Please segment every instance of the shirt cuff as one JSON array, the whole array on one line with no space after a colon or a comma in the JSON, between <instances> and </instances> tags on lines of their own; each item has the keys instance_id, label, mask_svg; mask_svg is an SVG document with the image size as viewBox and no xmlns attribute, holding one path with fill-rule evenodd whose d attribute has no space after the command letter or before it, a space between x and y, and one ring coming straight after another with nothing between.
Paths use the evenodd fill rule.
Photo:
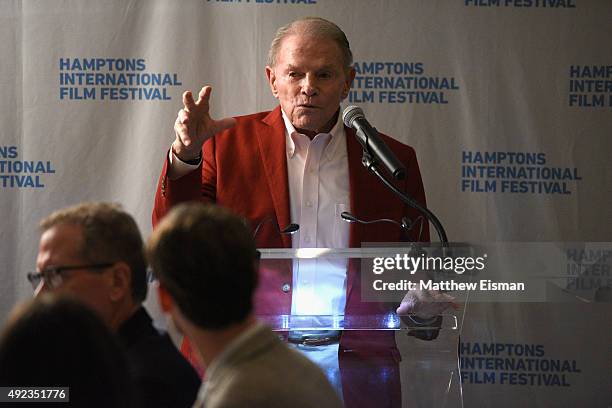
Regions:
<instances>
[{"instance_id":1,"label":"shirt cuff","mask_svg":"<svg viewBox=\"0 0 612 408\"><path fill-rule=\"evenodd\" d=\"M186 175L195 170L199 167L202 162L202 156L197 164L190 164L186 163L178 158L173 152L172 148L170 148L168 156L169 163L168 170L167 174L169 179L175 180Z\"/></svg>"}]
</instances>

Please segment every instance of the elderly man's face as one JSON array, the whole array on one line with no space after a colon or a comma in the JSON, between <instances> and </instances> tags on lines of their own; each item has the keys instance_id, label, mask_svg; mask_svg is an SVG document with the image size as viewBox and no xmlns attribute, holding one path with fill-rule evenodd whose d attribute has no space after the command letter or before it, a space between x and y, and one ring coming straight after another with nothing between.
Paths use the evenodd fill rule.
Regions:
<instances>
[{"instance_id":1,"label":"elderly man's face","mask_svg":"<svg viewBox=\"0 0 612 408\"><path fill-rule=\"evenodd\" d=\"M347 95L355 75L354 70L347 71L344 66L341 50L337 44L331 40L308 37L297 35L291 35L283 40L276 57L276 63L274 67L266 67L266 73L274 96L278 98L283 110L297 130L311 137L320 132L329 132L335 123L335 115L341 102Z\"/></svg>"},{"instance_id":2,"label":"elderly man's face","mask_svg":"<svg viewBox=\"0 0 612 408\"><path fill-rule=\"evenodd\" d=\"M46 282L42 281L36 293L47 291L62 294L69 294L81 300L98 312L105 321L109 322L111 311L111 303L108 296L112 280L105 269L90 270L85 268L70 270L60 272L61 282L57 287L52 287ZM61 267L87 265L92 263L83 258L80 251L84 243L81 227L73 224L58 224L43 232L40 241L37 259L37 270L42 271L50 267Z\"/></svg>"}]
</instances>

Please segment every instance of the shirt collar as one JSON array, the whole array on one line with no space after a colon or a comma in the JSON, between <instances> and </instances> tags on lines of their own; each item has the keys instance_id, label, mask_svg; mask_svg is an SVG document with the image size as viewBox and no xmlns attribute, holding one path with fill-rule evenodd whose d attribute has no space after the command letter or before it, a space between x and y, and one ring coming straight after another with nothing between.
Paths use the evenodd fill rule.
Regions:
<instances>
[{"instance_id":1,"label":"shirt collar","mask_svg":"<svg viewBox=\"0 0 612 408\"><path fill-rule=\"evenodd\" d=\"M342 115L338 113L337 121L329 133L326 133L332 136L325 149L325 155L326 159L330 159L334 157L334 154L339 147L342 140L342 135L344 135L344 128L342 120ZM295 128L281 107L282 116L285 126L286 146L288 158L292 158L295 154L296 150L296 143L297 137L300 133Z\"/></svg>"}]
</instances>

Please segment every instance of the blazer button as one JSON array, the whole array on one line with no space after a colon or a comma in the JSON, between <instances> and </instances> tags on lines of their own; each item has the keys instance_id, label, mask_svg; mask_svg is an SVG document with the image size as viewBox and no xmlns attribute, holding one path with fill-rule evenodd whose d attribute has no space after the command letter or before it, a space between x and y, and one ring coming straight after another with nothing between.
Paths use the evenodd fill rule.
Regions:
<instances>
[{"instance_id":1,"label":"blazer button","mask_svg":"<svg viewBox=\"0 0 612 408\"><path fill-rule=\"evenodd\" d=\"M286 283L282 285L282 288L281 288L284 293L288 293L290 291L291 287L289 283Z\"/></svg>"}]
</instances>

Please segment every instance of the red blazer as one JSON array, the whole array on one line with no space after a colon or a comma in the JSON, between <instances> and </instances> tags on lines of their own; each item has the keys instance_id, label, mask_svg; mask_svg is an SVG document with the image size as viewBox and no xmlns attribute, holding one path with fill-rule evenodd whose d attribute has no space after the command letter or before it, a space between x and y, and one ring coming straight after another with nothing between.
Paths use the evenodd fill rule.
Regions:
<instances>
[{"instance_id":1,"label":"red blazer","mask_svg":"<svg viewBox=\"0 0 612 408\"><path fill-rule=\"evenodd\" d=\"M279 107L270 112L264 112L238 117L236 126L217 135L206 142L203 148L203 161L201 171L194 171L176 180L169 180L167 176L168 159L165 164L159 180L153 215L153 226L177 203L194 200L213 202L226 207L251 221L253 226L270 216L275 217L281 229L291 222L286 156L285 126ZM400 221L404 215L415 221L421 214L405 205L361 164L362 148L354 136L354 130L346 128L350 185L350 204L352 214L361 219L368 220L388 218ZM261 270L260 283L255 299L256 313L263 314L275 313L290 314L291 306L292 275L289 267L282 273ZM382 134L383 139L407 168L407 178L395 185L425 206L425 195L415 153L412 148ZM360 247L362 242L393 242L406 241L399 227L388 223L379 223L366 226L352 223L350 227L349 246ZM385 306L375 303L360 303L360 281L357 277L358 262L349 265L345 314L358 313L381 313ZM291 248L291 236L279 234L272 223L268 222L262 224L257 237L258 247ZM425 220L421 241L429 241L428 225ZM415 226L408 241L416 241L419 227ZM346 345L349 336L343 335L342 344Z\"/></svg>"}]
</instances>

